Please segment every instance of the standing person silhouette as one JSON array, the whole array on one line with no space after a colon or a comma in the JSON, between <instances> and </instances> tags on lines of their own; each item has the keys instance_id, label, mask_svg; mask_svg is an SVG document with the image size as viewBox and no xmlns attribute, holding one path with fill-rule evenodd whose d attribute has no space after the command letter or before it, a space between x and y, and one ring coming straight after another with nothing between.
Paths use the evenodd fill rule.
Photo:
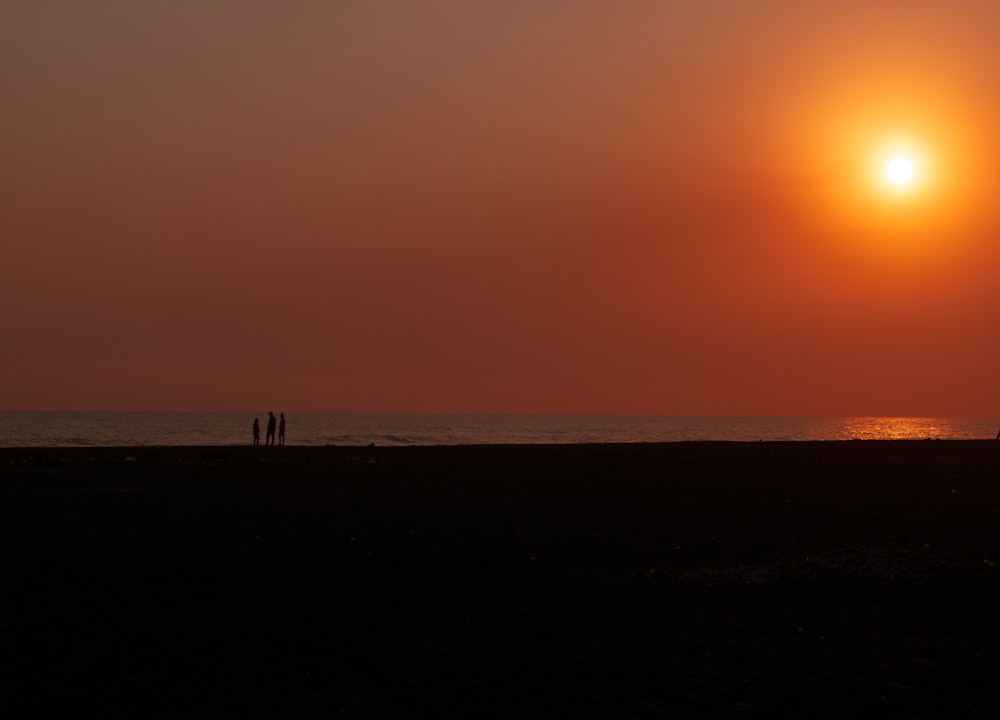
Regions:
<instances>
[{"instance_id":1,"label":"standing person silhouette","mask_svg":"<svg viewBox=\"0 0 1000 720\"><path fill-rule=\"evenodd\" d=\"M285 443L285 434L286 422L285 418L284 413L280 413L280 420L278 426L278 444L282 447Z\"/></svg>"},{"instance_id":2,"label":"standing person silhouette","mask_svg":"<svg viewBox=\"0 0 1000 720\"><path fill-rule=\"evenodd\" d=\"M259 446L260 426L258 417L253 420L252 434L253 432L253 447Z\"/></svg>"},{"instance_id":3,"label":"standing person silhouette","mask_svg":"<svg viewBox=\"0 0 1000 720\"><path fill-rule=\"evenodd\" d=\"M269 416L265 441L265 445L274 445L275 437L276 418L271 411L268 412Z\"/></svg>"}]
</instances>

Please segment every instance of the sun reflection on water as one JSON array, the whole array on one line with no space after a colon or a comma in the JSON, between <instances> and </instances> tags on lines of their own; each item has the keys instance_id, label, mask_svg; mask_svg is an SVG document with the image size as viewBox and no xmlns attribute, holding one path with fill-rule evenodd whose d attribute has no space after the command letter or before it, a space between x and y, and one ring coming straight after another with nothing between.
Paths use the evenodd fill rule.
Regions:
<instances>
[{"instance_id":1,"label":"sun reflection on water","mask_svg":"<svg viewBox=\"0 0 1000 720\"><path fill-rule=\"evenodd\" d=\"M927 439L962 438L965 434L957 422L944 418L880 417L839 418L841 427L836 434L836 439L861 439L865 440L876 439L887 440L910 439Z\"/></svg>"}]
</instances>

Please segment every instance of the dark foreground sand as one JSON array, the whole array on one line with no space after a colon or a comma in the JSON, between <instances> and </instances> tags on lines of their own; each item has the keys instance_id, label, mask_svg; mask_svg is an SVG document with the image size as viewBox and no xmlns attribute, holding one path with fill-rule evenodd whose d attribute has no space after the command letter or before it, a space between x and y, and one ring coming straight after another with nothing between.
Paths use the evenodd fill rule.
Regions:
<instances>
[{"instance_id":1,"label":"dark foreground sand","mask_svg":"<svg viewBox=\"0 0 1000 720\"><path fill-rule=\"evenodd\" d=\"M0 634L2 638L2 717L546 718L775 717L995 717L1000 711L1000 442L905 441L864 442L423 448L183 448L0 450Z\"/></svg>"}]
</instances>

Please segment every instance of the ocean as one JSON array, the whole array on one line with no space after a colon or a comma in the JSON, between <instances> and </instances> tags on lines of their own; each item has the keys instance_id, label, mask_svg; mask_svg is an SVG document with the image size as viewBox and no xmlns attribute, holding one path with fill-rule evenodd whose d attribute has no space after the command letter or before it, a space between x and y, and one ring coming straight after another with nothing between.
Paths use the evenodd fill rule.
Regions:
<instances>
[{"instance_id":1,"label":"ocean","mask_svg":"<svg viewBox=\"0 0 1000 720\"><path fill-rule=\"evenodd\" d=\"M428 445L618 443L700 441L793 441L877 439L992 439L997 435L1000 419L970 419L871 417L825 418L791 417L666 417L515 415L334 414L320 413L287 413L287 445L401 446ZM0 412L0 447L104 447L209 445L218 446L250 444L253 418L260 417L263 443L267 413L89 412Z\"/></svg>"}]
</instances>

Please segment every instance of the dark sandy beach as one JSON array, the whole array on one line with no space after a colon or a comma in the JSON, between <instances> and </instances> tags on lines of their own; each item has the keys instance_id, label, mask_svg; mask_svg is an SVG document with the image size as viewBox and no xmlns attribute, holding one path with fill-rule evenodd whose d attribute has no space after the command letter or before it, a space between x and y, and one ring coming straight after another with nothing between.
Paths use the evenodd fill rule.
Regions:
<instances>
[{"instance_id":1,"label":"dark sandy beach","mask_svg":"<svg viewBox=\"0 0 1000 720\"><path fill-rule=\"evenodd\" d=\"M1000 713L1000 443L982 441L806 442L802 443L693 443L630 445L419 448L145 448L0 450L1 610L4 717L546 718L775 717L989 717Z\"/></svg>"}]
</instances>

